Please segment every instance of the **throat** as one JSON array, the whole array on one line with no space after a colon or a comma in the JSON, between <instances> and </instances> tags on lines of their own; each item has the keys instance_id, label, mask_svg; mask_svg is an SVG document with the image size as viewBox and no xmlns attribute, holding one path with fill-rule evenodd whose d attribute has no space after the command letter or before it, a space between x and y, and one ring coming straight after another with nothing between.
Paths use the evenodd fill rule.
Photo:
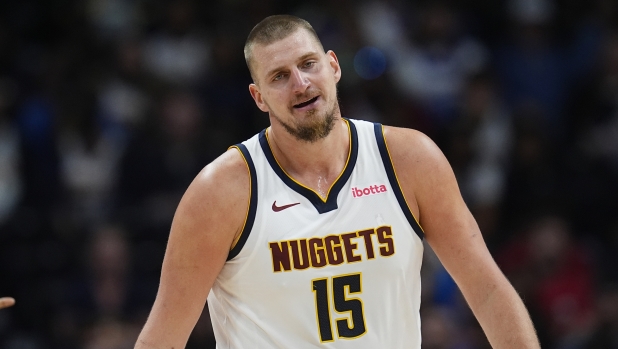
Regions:
<instances>
[{"instance_id":1,"label":"throat","mask_svg":"<svg viewBox=\"0 0 618 349\"><path fill-rule=\"evenodd\" d=\"M320 196L323 200L327 199L329 192L331 188L337 179L339 175L330 175L332 176L307 174L303 176L297 176L297 181L301 184L314 192Z\"/></svg>"},{"instance_id":2,"label":"throat","mask_svg":"<svg viewBox=\"0 0 618 349\"><path fill-rule=\"evenodd\" d=\"M330 164L321 163L319 164L314 162L304 163L297 163L288 162L288 166L283 165L281 167L287 176L304 187L311 190L319 196L325 201L328 197L329 192L333 185L341 175L345 169L346 163L345 161L334 161Z\"/></svg>"},{"instance_id":3,"label":"throat","mask_svg":"<svg viewBox=\"0 0 618 349\"><path fill-rule=\"evenodd\" d=\"M288 177L319 195L325 201L332 186L345 170L350 154L350 142L349 129L342 119L341 123L337 123L333 133L326 139L313 143L300 142L283 137L279 138L270 132L272 128L266 131L266 137L273 155L278 165Z\"/></svg>"},{"instance_id":4,"label":"throat","mask_svg":"<svg viewBox=\"0 0 618 349\"><path fill-rule=\"evenodd\" d=\"M325 177L319 176L318 175L316 187L316 191L322 198L326 198L328 194L330 188L334 180L332 182L328 181Z\"/></svg>"},{"instance_id":5,"label":"throat","mask_svg":"<svg viewBox=\"0 0 618 349\"><path fill-rule=\"evenodd\" d=\"M326 179L322 177L318 177L317 185L316 189L319 195L323 197L326 197L328 192L328 188L331 186L327 186L326 181Z\"/></svg>"},{"instance_id":6,"label":"throat","mask_svg":"<svg viewBox=\"0 0 618 349\"><path fill-rule=\"evenodd\" d=\"M332 165L328 166L324 164L315 164L317 163L304 164L301 166L290 166L284 172L292 179L303 186L311 190L321 197L324 201L327 199L330 190L341 174L345 169L345 162L340 163L337 161L335 166Z\"/></svg>"}]
</instances>

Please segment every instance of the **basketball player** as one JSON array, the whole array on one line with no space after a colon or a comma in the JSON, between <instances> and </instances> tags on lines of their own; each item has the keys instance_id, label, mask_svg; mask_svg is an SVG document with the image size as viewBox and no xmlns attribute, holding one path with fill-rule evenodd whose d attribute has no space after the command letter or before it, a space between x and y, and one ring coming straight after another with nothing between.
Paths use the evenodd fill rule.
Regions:
<instances>
[{"instance_id":1,"label":"basketball player","mask_svg":"<svg viewBox=\"0 0 618 349\"><path fill-rule=\"evenodd\" d=\"M16 303L15 302L14 298L8 297L1 297L0 300L0 309L7 308L12 306Z\"/></svg>"},{"instance_id":2,"label":"basketball player","mask_svg":"<svg viewBox=\"0 0 618 349\"><path fill-rule=\"evenodd\" d=\"M183 349L207 299L218 348L371 348L420 348L420 272L424 238L430 244L458 285L494 348L539 348L534 329L522 301L491 258L475 221L462 199L453 173L443 154L429 138L416 131L342 118L337 101L337 84L342 74L336 54L325 50L308 22L292 16L273 16L265 19L249 33L244 54L254 82L248 88L258 108L269 114L270 127L241 144L235 146L204 168L187 190L175 214L163 266L159 291L150 315L138 339L136 348Z\"/></svg>"}]
</instances>

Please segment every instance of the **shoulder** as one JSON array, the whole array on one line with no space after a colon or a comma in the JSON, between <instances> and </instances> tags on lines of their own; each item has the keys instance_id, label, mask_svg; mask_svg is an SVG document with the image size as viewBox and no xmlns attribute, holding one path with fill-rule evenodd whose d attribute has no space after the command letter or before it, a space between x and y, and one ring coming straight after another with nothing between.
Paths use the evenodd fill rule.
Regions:
<instances>
[{"instance_id":1,"label":"shoulder","mask_svg":"<svg viewBox=\"0 0 618 349\"><path fill-rule=\"evenodd\" d=\"M428 136L417 130L387 126L384 126L384 136L393 165L400 185L409 206L425 230L425 226L430 212L437 207L440 200L452 200L459 193L453 171L445 156L436 144Z\"/></svg>"},{"instance_id":2,"label":"shoulder","mask_svg":"<svg viewBox=\"0 0 618 349\"><path fill-rule=\"evenodd\" d=\"M199 186L203 186L207 187L211 190L215 190L219 189L226 190L233 187L241 182L247 181L249 177L248 166L244 157L236 147L232 147L202 169L195 179L195 184Z\"/></svg>"},{"instance_id":3,"label":"shoulder","mask_svg":"<svg viewBox=\"0 0 618 349\"><path fill-rule=\"evenodd\" d=\"M189 187L188 192L210 196L219 196L216 194L222 194L231 195L238 188L248 187L249 181L249 173L246 161L240 151L234 148L230 148L224 153L212 162L203 168Z\"/></svg>"},{"instance_id":4,"label":"shoulder","mask_svg":"<svg viewBox=\"0 0 618 349\"><path fill-rule=\"evenodd\" d=\"M447 165L446 160L442 152L431 138L419 131L412 129L388 126L384 126L384 136L387 143L389 153L396 166L407 171L428 171L438 165Z\"/></svg>"},{"instance_id":5,"label":"shoulder","mask_svg":"<svg viewBox=\"0 0 618 349\"><path fill-rule=\"evenodd\" d=\"M250 196L250 176L248 166L239 150L231 148L202 169L187 189L178 207L171 230L189 228L190 231L219 232L224 232L226 236L231 234L230 240L238 233L244 222Z\"/></svg>"}]
</instances>

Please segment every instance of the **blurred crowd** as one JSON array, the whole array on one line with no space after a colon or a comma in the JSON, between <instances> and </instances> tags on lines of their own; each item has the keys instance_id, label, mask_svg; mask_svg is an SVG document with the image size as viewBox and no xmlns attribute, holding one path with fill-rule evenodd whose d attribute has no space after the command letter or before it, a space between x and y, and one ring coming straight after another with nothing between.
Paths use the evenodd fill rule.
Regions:
<instances>
[{"instance_id":1,"label":"blurred crowd","mask_svg":"<svg viewBox=\"0 0 618 349\"><path fill-rule=\"evenodd\" d=\"M326 47L337 53L344 74L338 88L343 116L418 129L436 141L452 164L464 198L478 221L491 252L528 306L544 349L618 349L618 3L614 0L470 0L260 1L238 0L199 1L183 0L24 0L0 2L0 296L15 296L18 305L0 312L0 349L131 349L154 299L171 219L181 195L200 169L233 144L245 140L268 125L268 117L256 108L246 88L251 81L241 50L251 28L268 14L293 13L312 23ZM484 349L490 347L451 278L427 245L422 275L423 296L423 349ZM214 348L212 329L206 308L186 348Z\"/></svg>"}]
</instances>

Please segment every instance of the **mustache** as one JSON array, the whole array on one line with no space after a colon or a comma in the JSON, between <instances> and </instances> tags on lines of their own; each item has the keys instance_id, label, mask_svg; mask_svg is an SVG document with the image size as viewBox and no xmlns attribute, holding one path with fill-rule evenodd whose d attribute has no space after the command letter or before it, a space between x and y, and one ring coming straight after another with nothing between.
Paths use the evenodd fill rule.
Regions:
<instances>
[{"instance_id":1,"label":"mustache","mask_svg":"<svg viewBox=\"0 0 618 349\"><path fill-rule=\"evenodd\" d=\"M321 95L321 91L317 90L311 90L313 91L308 91L296 97L292 103L293 106L296 105L306 102L320 95Z\"/></svg>"}]
</instances>

